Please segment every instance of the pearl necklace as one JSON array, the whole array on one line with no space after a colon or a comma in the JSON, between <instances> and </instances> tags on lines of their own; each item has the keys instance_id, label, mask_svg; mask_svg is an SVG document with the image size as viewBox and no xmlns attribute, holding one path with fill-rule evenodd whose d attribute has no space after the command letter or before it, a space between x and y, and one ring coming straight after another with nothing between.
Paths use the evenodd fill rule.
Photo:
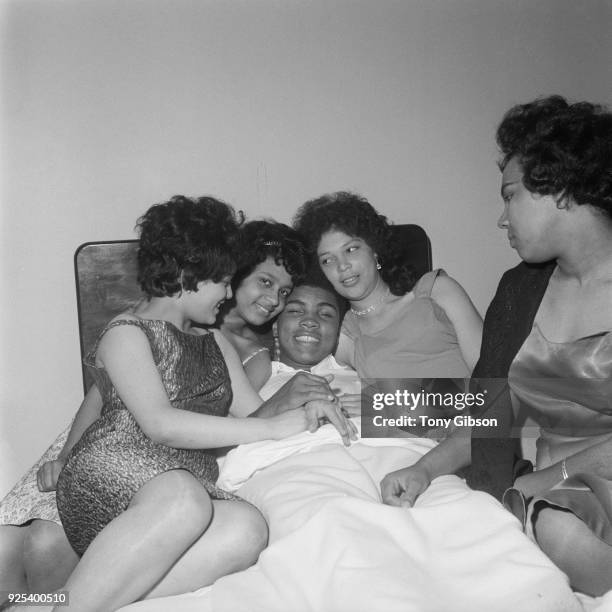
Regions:
<instances>
[{"instance_id":1,"label":"pearl necklace","mask_svg":"<svg viewBox=\"0 0 612 612\"><path fill-rule=\"evenodd\" d=\"M363 317L377 309L381 304L383 304L386 298L390 294L388 289L379 299L378 301L373 304L362 310L358 310L351 307L350 310L352 314L358 317Z\"/></svg>"}]
</instances>

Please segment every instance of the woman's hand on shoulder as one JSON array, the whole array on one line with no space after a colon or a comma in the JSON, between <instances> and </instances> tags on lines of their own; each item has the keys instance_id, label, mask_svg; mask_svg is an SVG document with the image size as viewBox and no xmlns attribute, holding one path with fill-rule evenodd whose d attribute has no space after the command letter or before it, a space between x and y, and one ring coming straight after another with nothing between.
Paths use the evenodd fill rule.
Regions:
<instances>
[{"instance_id":1,"label":"woman's hand on shoulder","mask_svg":"<svg viewBox=\"0 0 612 612\"><path fill-rule=\"evenodd\" d=\"M453 278L445 274L439 274L433 286L431 295L435 302L445 311L455 330L462 355L470 370L473 369L479 357L481 344L483 323L481 317L464 288Z\"/></svg>"}]
</instances>

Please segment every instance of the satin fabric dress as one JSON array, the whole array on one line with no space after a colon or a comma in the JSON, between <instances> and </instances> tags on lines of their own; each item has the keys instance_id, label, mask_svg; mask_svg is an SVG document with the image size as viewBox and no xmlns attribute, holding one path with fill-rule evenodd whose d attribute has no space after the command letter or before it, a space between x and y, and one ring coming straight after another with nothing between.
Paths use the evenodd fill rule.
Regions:
<instances>
[{"instance_id":1,"label":"satin fabric dress","mask_svg":"<svg viewBox=\"0 0 612 612\"><path fill-rule=\"evenodd\" d=\"M606 332L563 343L552 342L545 337L535 323L530 334L517 354L510 368L508 379L519 410L524 410L540 425L540 436L537 442L536 469L546 468L580 451L612 438L612 332ZM569 510L584 521L599 538L612 546L612 480L590 473L575 473L547 492L538 496L531 502L534 520L541 508L548 506Z\"/></svg>"}]
</instances>

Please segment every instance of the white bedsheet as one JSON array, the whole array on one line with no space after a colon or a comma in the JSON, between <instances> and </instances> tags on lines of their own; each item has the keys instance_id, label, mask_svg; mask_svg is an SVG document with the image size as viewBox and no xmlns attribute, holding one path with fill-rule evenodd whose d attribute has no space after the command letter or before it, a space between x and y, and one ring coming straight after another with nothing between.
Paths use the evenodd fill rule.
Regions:
<instances>
[{"instance_id":1,"label":"white bedsheet","mask_svg":"<svg viewBox=\"0 0 612 612\"><path fill-rule=\"evenodd\" d=\"M518 522L487 494L472 491L454 475L437 478L412 509L387 507L380 503L378 483L384 474L414 462L435 443L424 439L361 441L347 449L337 442L336 433L325 427L316 434L301 434L292 440L246 445L228 455L220 478L221 482L244 483L237 492L260 508L270 525L270 544L253 568L220 579L212 586L191 594L142 602L123 608L125 612L426 612L572 612L584 609L569 587L565 577L522 532Z\"/></svg>"}]
</instances>

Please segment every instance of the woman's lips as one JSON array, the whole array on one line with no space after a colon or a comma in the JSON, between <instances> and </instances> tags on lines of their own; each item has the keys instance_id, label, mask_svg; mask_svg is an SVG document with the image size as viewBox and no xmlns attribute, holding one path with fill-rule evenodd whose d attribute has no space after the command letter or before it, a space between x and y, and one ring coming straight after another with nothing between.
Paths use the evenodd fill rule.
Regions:
<instances>
[{"instance_id":1,"label":"woman's lips","mask_svg":"<svg viewBox=\"0 0 612 612\"><path fill-rule=\"evenodd\" d=\"M274 308L270 309L267 308L258 303L255 303L255 305L258 309L261 312L267 316L269 316L274 312Z\"/></svg>"},{"instance_id":2,"label":"woman's lips","mask_svg":"<svg viewBox=\"0 0 612 612\"><path fill-rule=\"evenodd\" d=\"M341 285L349 287L355 285L358 281L360 276L356 275L352 275L341 280Z\"/></svg>"}]
</instances>

